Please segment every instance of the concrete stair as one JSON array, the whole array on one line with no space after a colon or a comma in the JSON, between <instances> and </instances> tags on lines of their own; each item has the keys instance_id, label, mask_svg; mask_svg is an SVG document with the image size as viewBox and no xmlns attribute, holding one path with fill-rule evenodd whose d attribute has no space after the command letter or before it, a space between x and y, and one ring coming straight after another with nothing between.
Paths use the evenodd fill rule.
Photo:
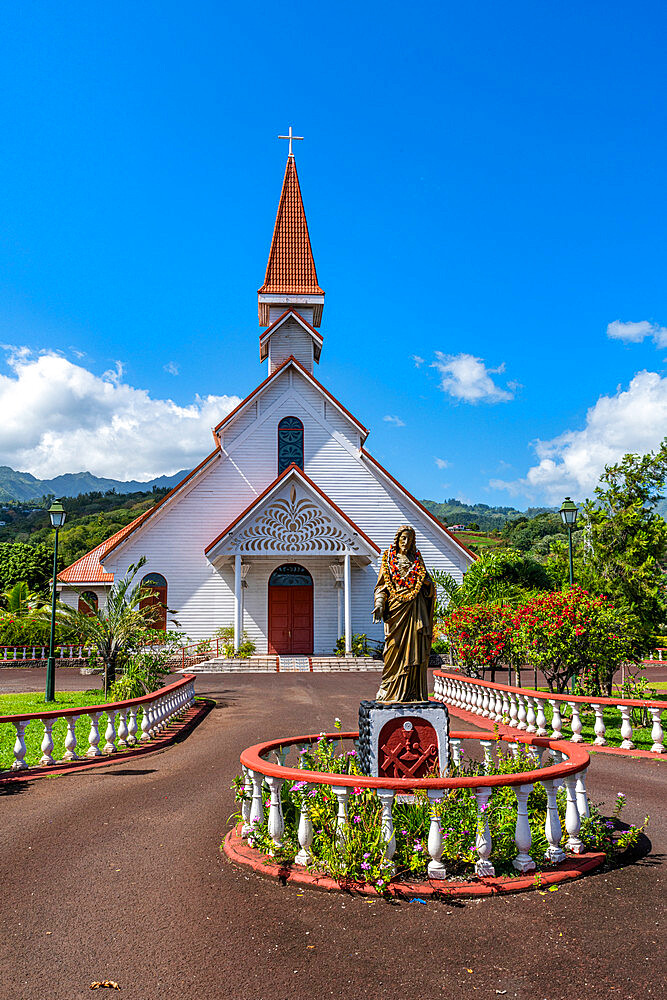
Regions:
<instances>
[{"instance_id":1,"label":"concrete stair","mask_svg":"<svg viewBox=\"0 0 667 1000\"><path fill-rule=\"evenodd\" d=\"M246 659L232 659L221 657L215 657L186 667L181 672L197 674L202 673L247 673L266 672L277 673L310 672L310 665L312 662L312 672L382 671L382 662L364 657L284 657L285 663L278 671L276 663L277 656L254 656Z\"/></svg>"}]
</instances>

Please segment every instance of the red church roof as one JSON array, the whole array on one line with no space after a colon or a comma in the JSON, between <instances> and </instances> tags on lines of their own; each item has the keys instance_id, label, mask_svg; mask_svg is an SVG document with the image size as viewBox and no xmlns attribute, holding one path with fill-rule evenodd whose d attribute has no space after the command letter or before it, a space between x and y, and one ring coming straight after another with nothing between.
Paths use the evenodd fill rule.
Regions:
<instances>
[{"instance_id":1,"label":"red church roof","mask_svg":"<svg viewBox=\"0 0 667 1000\"><path fill-rule=\"evenodd\" d=\"M324 294L318 283L294 156L288 157L264 282L258 293L277 294Z\"/></svg>"},{"instance_id":2,"label":"red church roof","mask_svg":"<svg viewBox=\"0 0 667 1000\"><path fill-rule=\"evenodd\" d=\"M146 511L133 521L108 538L58 574L57 581L67 583L105 583L112 584L114 580L114 574L103 569L101 562L107 550L122 539L147 516L150 511Z\"/></svg>"}]
</instances>

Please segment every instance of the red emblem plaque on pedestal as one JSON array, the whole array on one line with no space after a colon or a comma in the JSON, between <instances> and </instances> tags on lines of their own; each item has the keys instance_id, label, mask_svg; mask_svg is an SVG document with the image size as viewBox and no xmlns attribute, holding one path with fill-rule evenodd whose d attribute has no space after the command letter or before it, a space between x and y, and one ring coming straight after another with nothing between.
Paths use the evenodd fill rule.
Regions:
<instances>
[{"instance_id":1,"label":"red emblem plaque on pedestal","mask_svg":"<svg viewBox=\"0 0 667 1000\"><path fill-rule=\"evenodd\" d=\"M378 776L393 778L419 778L438 773L438 736L434 727L425 718L413 717L396 717L385 723L380 732L378 742Z\"/></svg>"}]
</instances>

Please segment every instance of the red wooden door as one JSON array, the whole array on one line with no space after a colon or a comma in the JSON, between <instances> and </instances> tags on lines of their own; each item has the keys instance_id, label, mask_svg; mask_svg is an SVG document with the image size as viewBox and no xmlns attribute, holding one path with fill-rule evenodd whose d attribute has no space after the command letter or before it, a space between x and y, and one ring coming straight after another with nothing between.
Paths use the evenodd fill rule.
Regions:
<instances>
[{"instance_id":1,"label":"red wooden door","mask_svg":"<svg viewBox=\"0 0 667 1000\"><path fill-rule=\"evenodd\" d=\"M269 652L281 655L311 655L313 651L313 586L287 586L273 585L269 588Z\"/></svg>"}]
</instances>

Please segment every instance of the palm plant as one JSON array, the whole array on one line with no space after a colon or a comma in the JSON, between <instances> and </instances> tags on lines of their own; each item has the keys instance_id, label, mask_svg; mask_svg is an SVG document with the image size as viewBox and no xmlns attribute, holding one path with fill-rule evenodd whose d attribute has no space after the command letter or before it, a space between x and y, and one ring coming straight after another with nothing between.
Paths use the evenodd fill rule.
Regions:
<instances>
[{"instance_id":1,"label":"palm plant","mask_svg":"<svg viewBox=\"0 0 667 1000\"><path fill-rule=\"evenodd\" d=\"M37 607L41 602L38 595L30 591L27 582L17 582L10 588L4 591L2 595L2 599L6 610L11 613L18 616L26 615Z\"/></svg>"},{"instance_id":2,"label":"palm plant","mask_svg":"<svg viewBox=\"0 0 667 1000\"><path fill-rule=\"evenodd\" d=\"M154 625L161 612L161 605L146 600L154 595L153 589L133 582L137 573L146 561L142 558L137 564L129 567L127 576L112 585L105 606L87 614L65 605L61 605L58 612L60 622L80 636L83 643L95 648L104 664L104 690L107 695L109 687L115 680L117 667L125 660L130 651L144 645L148 638L147 633Z\"/></svg>"}]
</instances>

